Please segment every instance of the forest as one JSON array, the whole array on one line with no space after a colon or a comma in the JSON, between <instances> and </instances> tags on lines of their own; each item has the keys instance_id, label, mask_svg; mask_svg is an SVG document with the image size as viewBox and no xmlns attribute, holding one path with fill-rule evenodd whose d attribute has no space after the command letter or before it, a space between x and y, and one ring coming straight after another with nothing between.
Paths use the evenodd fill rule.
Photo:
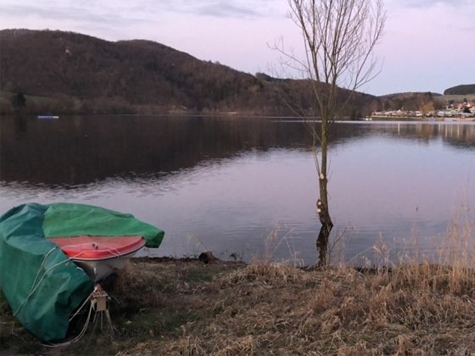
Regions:
<instances>
[{"instance_id":1,"label":"forest","mask_svg":"<svg viewBox=\"0 0 475 356\"><path fill-rule=\"evenodd\" d=\"M143 40L133 40L112 42L81 34L61 31L12 29L0 31L0 114L12 114L20 109L25 112L38 115L47 114L201 114L255 116L316 116L309 79L275 78L265 73L252 74L241 72L216 62L202 60L159 43ZM438 93L404 93L378 97L356 91L342 113L342 118L357 119L386 108L397 109L401 107L441 106L444 102L437 102ZM351 92L341 88L338 99L343 106Z\"/></svg>"}]
</instances>

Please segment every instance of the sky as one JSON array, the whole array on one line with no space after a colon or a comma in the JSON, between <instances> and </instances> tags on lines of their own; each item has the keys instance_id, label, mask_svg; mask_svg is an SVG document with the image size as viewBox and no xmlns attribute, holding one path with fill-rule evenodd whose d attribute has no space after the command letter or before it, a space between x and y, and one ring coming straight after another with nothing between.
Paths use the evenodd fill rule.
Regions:
<instances>
[{"instance_id":1,"label":"sky","mask_svg":"<svg viewBox=\"0 0 475 356\"><path fill-rule=\"evenodd\" d=\"M65 0L0 0L0 29L17 28L61 30L85 34L111 41L134 39L145 39L161 43L203 60L211 60L248 73L264 72L272 75L278 71L282 56L271 48L280 37L287 48L302 54L303 42L299 30L288 16L289 8L287 0ZM376 50L381 70L380 75L359 90L374 95L382 95L401 92L416 91L442 93L446 89L455 85L475 83L475 0L385 0L387 19L384 34Z\"/></svg>"}]
</instances>

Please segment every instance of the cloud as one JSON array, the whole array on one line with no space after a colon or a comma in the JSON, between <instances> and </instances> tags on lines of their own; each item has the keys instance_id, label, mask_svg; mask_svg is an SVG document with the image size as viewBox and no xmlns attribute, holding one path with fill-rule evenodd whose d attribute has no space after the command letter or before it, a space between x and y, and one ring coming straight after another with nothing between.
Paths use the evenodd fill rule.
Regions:
<instances>
[{"instance_id":1,"label":"cloud","mask_svg":"<svg viewBox=\"0 0 475 356\"><path fill-rule=\"evenodd\" d=\"M57 21L63 23L67 21L71 22L104 26L109 25L117 27L128 26L135 23L147 21L159 21L165 18L167 13L171 14L222 19L240 19L248 20L283 15L282 6L287 4L285 0L261 0L257 2L250 0L201 0L197 1L183 0L163 0L159 1L147 0L137 0L133 2L122 0L103 0L99 2L88 0L39 0L35 2L24 0L0 0L0 5L2 9L1 17L6 20L5 23L15 23L14 19L23 19L29 17L35 18L35 23L39 25L50 22Z\"/></svg>"},{"instance_id":2,"label":"cloud","mask_svg":"<svg viewBox=\"0 0 475 356\"><path fill-rule=\"evenodd\" d=\"M13 28L46 29L70 31L86 34L108 40L128 39L134 37L135 29L145 26L151 26L157 23L157 19L150 16L150 14L137 11L132 11L118 3L113 10L105 0L98 7L96 2L88 1L78 1L71 4L65 1L59 4L55 1L29 2L20 0L12 1L0 0L2 10L0 14L0 19L2 23L2 28Z\"/></svg>"},{"instance_id":3,"label":"cloud","mask_svg":"<svg viewBox=\"0 0 475 356\"><path fill-rule=\"evenodd\" d=\"M208 4L198 9L197 14L220 17L249 17L253 18L262 16L263 14L245 6L239 6L233 5L227 2L219 2L215 4Z\"/></svg>"},{"instance_id":4,"label":"cloud","mask_svg":"<svg viewBox=\"0 0 475 356\"><path fill-rule=\"evenodd\" d=\"M282 2L278 0L262 0L258 1L246 0L236 0L232 1L228 0L204 0L192 2L184 0L165 0L155 6L160 6L171 12L184 13L201 16L206 16L222 18L246 18L250 19L270 16L271 14L275 14L275 4Z\"/></svg>"},{"instance_id":5,"label":"cloud","mask_svg":"<svg viewBox=\"0 0 475 356\"><path fill-rule=\"evenodd\" d=\"M397 1L402 7L417 8L423 8L432 7L440 5L455 7L459 8L460 6L470 5L470 0L401 0Z\"/></svg>"},{"instance_id":6,"label":"cloud","mask_svg":"<svg viewBox=\"0 0 475 356\"><path fill-rule=\"evenodd\" d=\"M125 22L143 21L144 19L140 18L126 17L122 16L116 12L97 13L86 7L76 7L78 6L67 7L63 6L46 8L41 6L27 5L22 5L12 4L14 5L3 6L2 9L3 16L8 16L16 18L37 17L43 21L47 20L60 21L71 21L87 23L95 23L99 22L103 24L107 23L114 24Z\"/></svg>"}]
</instances>

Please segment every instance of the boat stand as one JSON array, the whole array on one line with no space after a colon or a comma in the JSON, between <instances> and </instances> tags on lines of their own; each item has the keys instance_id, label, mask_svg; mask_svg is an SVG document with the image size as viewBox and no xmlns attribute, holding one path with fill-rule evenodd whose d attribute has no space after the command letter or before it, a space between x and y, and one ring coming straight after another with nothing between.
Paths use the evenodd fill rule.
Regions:
<instances>
[{"instance_id":1,"label":"boat stand","mask_svg":"<svg viewBox=\"0 0 475 356\"><path fill-rule=\"evenodd\" d=\"M89 328L92 312L94 312L92 323L94 324L92 333L85 349L86 353L90 342L95 333L98 321L97 320L99 316L100 320L101 326L101 331L103 331L103 321L105 316L110 332L110 337L112 342L114 330L109 311L109 302L111 299L107 293L100 284L97 283L93 291L75 314L71 318L70 320L76 316L86 305L89 305L89 311L83 328L77 337L71 340L66 342L55 344L42 344L43 346L52 348L59 347L68 346L81 340Z\"/></svg>"},{"instance_id":2,"label":"boat stand","mask_svg":"<svg viewBox=\"0 0 475 356\"><path fill-rule=\"evenodd\" d=\"M91 296L91 306L95 312L94 321L93 320L94 326L95 331L97 320L95 319L99 316L101 325L101 331L103 331L103 321L105 316L108 327L110 331L111 339L114 331L109 311L109 304L110 298L106 291L102 287L100 284L97 284Z\"/></svg>"}]
</instances>

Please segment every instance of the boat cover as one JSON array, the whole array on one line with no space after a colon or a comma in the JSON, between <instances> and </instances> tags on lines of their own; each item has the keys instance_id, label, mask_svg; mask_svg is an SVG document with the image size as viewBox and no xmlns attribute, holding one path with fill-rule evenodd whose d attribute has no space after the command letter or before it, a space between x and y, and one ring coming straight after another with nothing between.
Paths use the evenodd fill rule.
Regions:
<instances>
[{"instance_id":1,"label":"boat cover","mask_svg":"<svg viewBox=\"0 0 475 356\"><path fill-rule=\"evenodd\" d=\"M112 236L141 235L146 239L146 247L158 247L163 239L164 231L136 219L131 215L88 205L64 203L44 205L29 203L12 208L0 217L0 287L15 315L25 328L44 341L50 341L64 339L68 328L70 315L89 295L93 289L93 283L84 271L71 262L58 246L46 238L59 236L98 235Z\"/></svg>"}]
</instances>

